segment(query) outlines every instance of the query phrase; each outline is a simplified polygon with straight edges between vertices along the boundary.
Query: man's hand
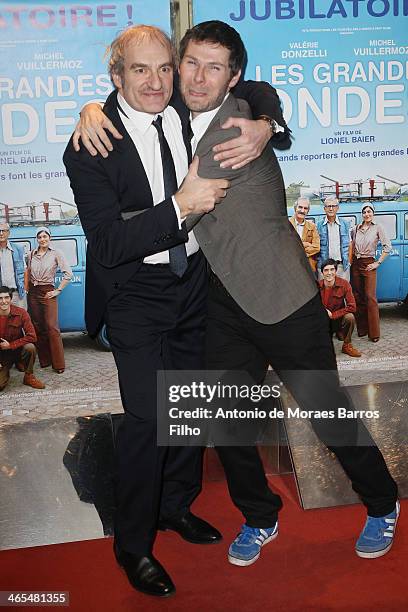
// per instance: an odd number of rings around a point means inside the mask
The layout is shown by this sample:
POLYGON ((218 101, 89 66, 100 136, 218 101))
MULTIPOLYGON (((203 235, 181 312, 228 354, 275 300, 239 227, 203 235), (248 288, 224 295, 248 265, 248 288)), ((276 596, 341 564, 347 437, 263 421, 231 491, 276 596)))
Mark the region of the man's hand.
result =
POLYGON ((328 316, 331 320, 333 317, 333 315, 331 311, 327 309, 326 310, 326 311, 328 315, 328 316))
POLYGON ((2 338, 0 338, 0 349, 3 350, 9 350, 10 348, 10 343, 6 340, 2 338))
POLYGON ((90 103, 85 106, 81 112, 80 119, 76 126, 73 137, 73 143, 74 149, 78 152, 80 149, 79 139, 81 138, 83 144, 92 156, 96 156, 98 152, 105 158, 108 157, 108 152, 113 150, 112 144, 105 131, 108 130, 115 139, 122 139, 123 137, 118 131, 113 124, 103 112, 99 104, 95 103, 90 103))
POLYGON ((50 291, 45 294, 45 298, 47 299, 51 299, 57 297, 60 293, 61 292, 57 289, 53 289, 55 290, 50 291))
POLYGON ((224 143, 214 146, 213 150, 215 154, 214 159, 221 162, 220 165, 223 169, 229 167, 236 169, 243 167, 260 156, 271 137, 271 131, 267 122, 263 120, 254 120, 230 117, 222 126, 223 129, 234 127, 238 127, 241 131, 241 135, 224 143))
POLYGON ((188 214, 201 214, 209 212, 214 209, 216 203, 219 203, 225 196, 229 187, 229 181, 225 179, 208 179, 200 178, 197 173, 199 165, 199 157, 194 157, 184 181, 175 195, 176 201, 180 210, 181 218, 185 218, 188 214))
POLYGON ((371 263, 366 266, 366 271, 371 271, 377 269, 380 265, 377 261, 371 263))

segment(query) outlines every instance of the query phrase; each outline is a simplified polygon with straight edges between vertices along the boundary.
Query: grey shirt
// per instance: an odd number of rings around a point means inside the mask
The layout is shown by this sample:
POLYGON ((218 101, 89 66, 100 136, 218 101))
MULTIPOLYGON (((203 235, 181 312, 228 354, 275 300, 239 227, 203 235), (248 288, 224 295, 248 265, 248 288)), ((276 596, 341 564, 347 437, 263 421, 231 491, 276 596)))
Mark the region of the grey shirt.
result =
POLYGON ((382 246, 382 252, 389 253, 392 248, 390 241, 383 226, 373 221, 372 221, 368 227, 362 223, 352 229, 352 235, 354 255, 357 259, 363 257, 375 257, 378 242, 381 242, 382 246))

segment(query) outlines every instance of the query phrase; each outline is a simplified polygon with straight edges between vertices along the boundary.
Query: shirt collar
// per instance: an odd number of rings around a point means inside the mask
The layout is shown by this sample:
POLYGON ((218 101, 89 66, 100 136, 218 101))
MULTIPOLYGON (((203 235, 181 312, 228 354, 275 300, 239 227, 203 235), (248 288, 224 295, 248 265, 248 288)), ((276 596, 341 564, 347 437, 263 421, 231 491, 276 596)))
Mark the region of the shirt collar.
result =
POLYGON ((229 91, 222 102, 217 108, 198 114, 193 120, 191 111, 190 113, 190 118, 191 128, 193 132, 195 140, 198 142, 204 134, 213 119, 218 112, 221 107, 227 99, 229 95, 229 91))
POLYGON ((131 107, 126 101, 120 93, 118 93, 117 96, 120 107, 119 110, 119 114, 128 118, 136 129, 142 134, 144 135, 152 124, 153 120, 157 118, 158 115, 164 116, 164 112, 156 114, 152 114, 136 110, 131 107))
POLYGON ((331 286, 326 286, 324 282, 324 279, 321 279, 321 281, 319 281, 320 285, 321 288, 326 289, 333 289, 336 287, 337 287, 341 286, 341 282, 338 282, 340 277, 336 276, 338 275, 336 273, 334 284, 331 286))
POLYGON ((14 251, 14 250, 10 242, 11 241, 7 241, 6 246, 4 248, 8 249, 12 251, 14 251))
MULTIPOLYGON (((38 246, 34 248, 32 252, 33 254, 34 255, 38 253, 39 246, 38 248, 38 246)), ((49 245, 48 248, 48 250, 54 251, 56 249, 53 246, 49 245)))
POLYGON ((18 310, 16 310, 18 307, 11 303, 10 306, 10 311, 8 315, 2 315, 3 317, 9 319, 7 318, 13 317, 19 314, 18 310))
MULTIPOLYGON (((335 223, 340 226, 340 223, 338 219, 337 214, 334 221, 334 223, 335 223)), ((325 226, 328 222, 329 223, 327 216, 326 215, 323 223, 325 226)))
MULTIPOLYGON (((361 229, 361 228, 363 224, 363 222, 362 222, 358 224, 357 229, 361 229)), ((373 225, 377 225, 376 221, 373 219, 370 223, 373 225)))
POLYGON ((11 303, 10 306, 10 312, 8 316, 15 316, 20 313, 19 312, 17 309, 18 307, 11 303))

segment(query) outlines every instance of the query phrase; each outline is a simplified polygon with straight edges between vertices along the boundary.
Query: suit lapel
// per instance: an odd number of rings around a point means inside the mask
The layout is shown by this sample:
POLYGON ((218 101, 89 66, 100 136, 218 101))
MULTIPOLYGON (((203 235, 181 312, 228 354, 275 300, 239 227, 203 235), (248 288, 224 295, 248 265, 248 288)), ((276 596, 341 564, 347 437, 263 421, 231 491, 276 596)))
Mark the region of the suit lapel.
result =
POLYGON ((202 147, 200 147, 201 143, 205 141, 205 136, 210 133, 214 128, 218 128, 232 115, 236 117, 241 116, 237 100, 234 97, 231 93, 226 100, 222 105, 210 123, 205 133, 198 144, 196 149, 196 153, 199 157, 202 152, 202 147))
POLYGON ((179 78, 176 72, 174 80, 173 94, 171 99, 170 104, 176 111, 179 116, 181 123, 183 140, 186 148, 188 159, 188 163, 190 164, 192 160, 191 140, 190 125, 190 112, 187 108, 182 99, 179 90, 179 78))
MULTIPOLYGON (((118 161, 119 169, 125 176, 130 189, 135 193, 135 200, 144 202, 144 208, 153 207, 153 199, 148 178, 139 154, 120 117, 118 109, 117 93, 113 92, 108 98, 104 107, 104 111, 117 129, 124 136, 122 140, 113 139, 113 145, 114 149, 119 155, 118 161)), ((137 210, 137 207, 131 208, 127 204, 123 209, 127 211, 133 210, 137 210)))
POLYGON ((212 129, 213 126, 218 126, 224 123, 226 119, 230 117, 232 113, 236 112, 238 109, 238 104, 232 93, 230 94, 218 111, 209 125, 206 132, 212 129))

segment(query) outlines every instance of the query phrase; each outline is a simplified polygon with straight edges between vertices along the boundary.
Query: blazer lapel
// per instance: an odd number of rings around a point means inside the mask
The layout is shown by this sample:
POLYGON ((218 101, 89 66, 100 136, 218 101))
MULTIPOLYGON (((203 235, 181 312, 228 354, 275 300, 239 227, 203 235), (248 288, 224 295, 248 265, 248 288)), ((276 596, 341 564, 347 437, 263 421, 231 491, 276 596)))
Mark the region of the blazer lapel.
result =
POLYGON ((187 108, 182 99, 179 90, 179 77, 177 72, 174 77, 173 94, 169 104, 176 110, 181 122, 183 140, 186 148, 188 159, 188 163, 190 164, 192 160, 191 139, 190 112, 187 108))
MULTIPOLYGON (((120 165, 120 170, 125 176, 130 188, 134 191, 136 200, 146 203, 143 208, 153 207, 153 199, 148 178, 139 154, 120 117, 117 99, 117 92, 113 92, 108 98, 104 107, 105 112, 116 128, 124 138, 120 140, 112 139, 113 146, 115 151, 120 154, 118 162, 120 165)), ((123 211, 137 210, 137 207, 129 207, 128 203, 124 208, 123 211)))
POLYGON ((208 138, 204 138, 213 132, 215 133, 222 124, 231 116, 239 117, 244 116, 241 112, 239 108, 237 100, 234 98, 233 94, 230 94, 218 111, 210 123, 205 133, 201 139, 197 146, 196 153, 199 157, 202 154, 203 142, 207 143, 203 147, 208 146, 208 138))
POLYGON ((219 110, 213 119, 208 126, 207 131, 211 129, 215 125, 220 125, 224 123, 226 119, 230 117, 232 113, 237 111, 238 105, 236 100, 231 92, 227 99, 221 106, 219 110))

